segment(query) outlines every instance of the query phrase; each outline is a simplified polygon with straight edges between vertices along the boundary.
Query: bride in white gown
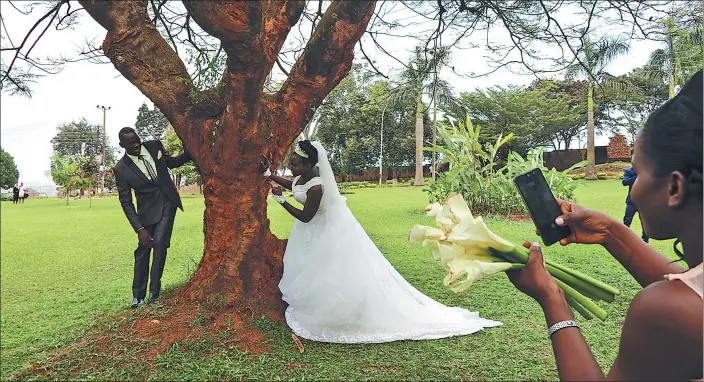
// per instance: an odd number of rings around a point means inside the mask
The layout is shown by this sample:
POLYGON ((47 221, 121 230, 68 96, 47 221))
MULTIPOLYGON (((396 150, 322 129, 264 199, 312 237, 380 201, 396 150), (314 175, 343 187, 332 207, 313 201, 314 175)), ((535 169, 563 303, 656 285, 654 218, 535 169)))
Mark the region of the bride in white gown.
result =
POLYGON ((285 314, 286 322, 297 336, 314 341, 336 343, 379 343, 403 340, 427 340, 471 334, 487 327, 500 326, 500 322, 480 318, 478 313, 455 307, 447 307, 431 299, 410 285, 387 260, 367 235, 346 204, 346 199, 340 194, 324 148, 317 142, 302 141, 295 145, 291 160, 291 169, 295 177, 293 181, 273 175, 267 170, 271 180, 293 191, 294 198, 305 207, 301 210, 287 203, 277 185, 272 183, 274 196, 296 219, 292 229, 284 256, 284 273, 279 285, 284 301, 289 304, 285 314))

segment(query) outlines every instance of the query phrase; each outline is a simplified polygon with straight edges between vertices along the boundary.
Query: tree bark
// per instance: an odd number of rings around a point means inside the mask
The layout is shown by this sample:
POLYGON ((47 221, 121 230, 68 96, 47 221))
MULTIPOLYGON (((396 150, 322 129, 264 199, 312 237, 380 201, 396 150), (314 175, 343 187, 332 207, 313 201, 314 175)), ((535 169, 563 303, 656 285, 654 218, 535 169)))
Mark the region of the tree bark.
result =
POLYGON ((422 90, 418 94, 416 108, 415 133, 416 149, 416 164, 414 184, 416 186, 424 186, 423 161, 423 140, 424 132, 422 108, 422 90))
POLYGON ((248 309, 255 313, 280 313, 281 302, 278 286, 282 271, 282 259, 285 243, 271 234, 266 213, 268 184, 257 168, 262 155, 270 158, 274 166, 282 160, 288 146, 305 127, 324 98, 350 71, 354 55, 354 47, 364 32, 375 8, 375 1, 335 1, 328 7, 282 88, 275 94, 264 94, 263 85, 292 26, 298 22, 305 6, 304 1, 220 1, 183 1, 188 13, 205 31, 220 40, 227 55, 227 66, 220 85, 202 92, 195 88, 183 63, 149 20, 145 1, 116 1, 80 0, 81 6, 108 31, 102 48, 116 68, 163 112, 201 171, 205 198, 204 229, 205 239, 204 254, 198 269, 179 294, 193 301, 210 301, 221 308, 248 309))
POLYGON ((597 176, 595 160, 595 130, 594 121, 593 88, 592 80, 589 80, 588 89, 588 115, 587 138, 587 164, 585 170, 585 179, 590 180, 597 180, 597 176))
POLYGON ((282 275, 283 267, 282 258, 286 242, 275 237, 270 231, 266 210, 268 191, 266 187, 257 187, 265 182, 258 172, 239 172, 229 177, 217 176, 218 172, 227 172, 228 165, 222 165, 222 168, 204 178, 203 190, 205 197, 204 229, 205 237, 205 254, 199 267, 182 292, 190 299, 198 301, 222 300, 214 302, 218 305, 240 309, 244 308, 252 311, 276 315, 280 306, 280 294, 278 290, 278 282, 282 275))

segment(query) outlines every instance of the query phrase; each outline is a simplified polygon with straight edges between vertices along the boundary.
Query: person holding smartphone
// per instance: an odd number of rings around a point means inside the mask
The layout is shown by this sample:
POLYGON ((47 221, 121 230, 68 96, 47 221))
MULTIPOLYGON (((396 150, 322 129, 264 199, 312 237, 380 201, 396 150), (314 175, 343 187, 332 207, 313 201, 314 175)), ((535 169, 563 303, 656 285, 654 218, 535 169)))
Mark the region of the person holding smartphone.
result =
POLYGON ((664 104, 651 114, 636 139, 633 160, 638 176, 632 187, 632 199, 638 207, 645 231, 655 240, 676 239, 673 250, 687 266, 687 270, 653 249, 625 225, 603 213, 583 208, 573 203, 558 201, 563 214, 554 221, 557 226, 568 226, 571 233, 559 241, 563 245, 577 243, 603 245, 643 287, 630 304, 622 329, 618 353, 613 365, 605 375, 594 358, 574 319, 563 292, 545 268, 539 244, 524 243, 531 250, 527 267, 522 270, 508 273, 510 279, 519 290, 534 298, 543 307, 560 380, 690 380, 702 378, 703 358, 703 313, 702 232, 704 228, 702 214, 702 134, 703 130, 702 107, 703 77, 700 69, 675 97, 664 104))

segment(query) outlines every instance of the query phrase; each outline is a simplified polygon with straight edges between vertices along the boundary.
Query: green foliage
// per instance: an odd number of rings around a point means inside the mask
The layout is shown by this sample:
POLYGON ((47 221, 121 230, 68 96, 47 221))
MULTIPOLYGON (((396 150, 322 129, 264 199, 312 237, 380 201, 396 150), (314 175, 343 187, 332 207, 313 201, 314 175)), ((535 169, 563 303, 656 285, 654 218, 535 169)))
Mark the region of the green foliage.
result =
MULTIPOLYGON (((98 126, 89 124, 84 117, 79 120, 57 126, 57 134, 51 139, 54 155, 69 157, 78 157, 80 156, 91 157, 94 162, 100 165, 103 151, 102 129, 98 126)), ((110 144, 110 137, 106 136, 105 165, 106 170, 113 167, 117 160, 114 147, 110 144)), ((105 178, 105 186, 108 188, 115 188, 115 183, 114 178, 107 172, 105 178)), ((94 184, 98 182, 97 178, 100 174, 94 174, 94 184)))
POLYGON ((543 172, 555 196, 567 200, 575 200, 574 191, 578 184, 566 173, 586 164, 582 161, 571 168, 561 172, 554 169, 549 170, 544 166, 542 148, 530 150, 526 159, 516 152, 510 152, 504 167, 499 164, 497 154, 501 147, 513 138, 513 133, 504 136, 500 133, 494 142, 482 144, 481 139, 481 128, 472 124, 471 120, 467 117, 466 122, 449 128, 440 128, 438 132, 441 142, 436 146, 436 150, 441 153, 444 162, 450 165, 449 170, 439 175, 436 181, 431 181, 425 190, 428 194, 430 202, 440 202, 452 193, 462 194, 471 210, 480 214, 509 216, 514 213, 526 213, 525 207, 513 181, 513 177, 539 167, 543 172))
MULTIPOLYGON (((415 155, 415 143, 414 130, 416 103, 415 98, 402 96, 399 89, 393 88, 389 82, 381 81, 370 83, 358 65, 350 74, 331 92, 317 111, 317 126, 316 139, 320 140, 328 152, 333 171, 344 179, 353 174, 360 174, 370 168, 378 166, 380 153, 382 118, 383 116, 383 169, 394 169, 414 163, 415 155)), ((430 140, 431 130, 426 128, 424 132, 424 140, 430 140)), ((428 116, 424 113, 423 118, 428 122, 428 116)))
POLYGON ((146 103, 143 103, 138 110, 138 115, 135 124, 135 129, 142 140, 160 140, 164 137, 165 131, 169 123, 166 118, 156 106, 151 109, 149 109, 146 103))
POLYGON ((62 188, 62 190, 67 197, 66 201, 68 205, 68 195, 71 190, 76 190, 81 189, 84 183, 84 179, 79 174, 79 165, 74 161, 72 156, 54 154, 51 159, 50 172, 53 181, 62 188))
MULTIPOLYGON (((180 186, 181 184, 188 185, 196 184, 201 185, 203 184, 202 177, 198 169, 193 161, 190 161, 185 164, 177 168, 171 170, 172 174, 176 176, 176 184, 180 186)), ((165 148, 168 153, 173 156, 179 155, 184 153, 183 144, 173 129, 169 128, 166 131, 165 138, 163 142, 165 148)))
MULTIPOLYGON (((57 132, 51 141, 54 154, 65 155, 89 155, 98 156, 102 155, 103 148, 102 135, 102 129, 98 126, 89 124, 85 118, 80 118, 79 120, 57 126, 57 132)), ((115 163, 115 154, 114 149, 110 143, 110 137, 106 137, 106 141, 107 145, 106 152, 107 165, 110 166, 115 163)))
POLYGON ((0 149, 0 188, 9 189, 18 183, 19 177, 19 172, 17 167, 12 156, 8 152, 1 148, 0 149))
POLYGON ((552 81, 540 81, 527 88, 498 86, 482 90, 461 94, 461 102, 468 111, 470 118, 482 126, 480 138, 482 142, 492 142, 505 131, 512 131, 515 136, 500 149, 499 158, 506 159, 509 151, 515 151, 524 156, 532 147, 551 146, 555 149, 568 148, 573 138, 582 131, 585 125, 578 102, 568 93, 552 81))
POLYGON ((607 100, 604 103, 610 117, 603 121, 603 126, 608 128, 614 134, 625 133, 631 143, 635 142, 635 138, 637 133, 643 126, 648 115, 668 99, 668 85, 661 81, 652 81, 647 68, 643 67, 636 69, 629 74, 618 77, 619 81, 625 83, 635 91, 625 94, 619 94, 607 100))
POLYGON ((674 94, 675 86, 685 84, 694 73, 702 68, 703 58, 704 27, 700 25, 679 25, 678 20, 673 17, 669 17, 660 22, 661 28, 663 47, 653 51, 649 57, 648 62, 642 69, 643 73, 652 83, 665 84, 670 87, 670 99, 674 94))

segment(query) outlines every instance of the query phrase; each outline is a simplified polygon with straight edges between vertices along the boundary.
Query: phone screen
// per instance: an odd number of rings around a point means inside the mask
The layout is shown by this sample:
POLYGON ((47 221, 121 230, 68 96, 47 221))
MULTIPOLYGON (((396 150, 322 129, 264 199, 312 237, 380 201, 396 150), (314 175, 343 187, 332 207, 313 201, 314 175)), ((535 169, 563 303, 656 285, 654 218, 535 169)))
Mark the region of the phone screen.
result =
POLYGON ((540 169, 536 169, 519 176, 515 178, 515 183, 524 200, 533 220, 541 235, 545 244, 550 245, 569 235, 570 231, 568 227, 559 227, 554 224, 554 219, 563 214, 562 213, 540 169))

